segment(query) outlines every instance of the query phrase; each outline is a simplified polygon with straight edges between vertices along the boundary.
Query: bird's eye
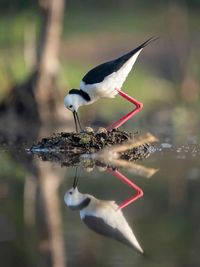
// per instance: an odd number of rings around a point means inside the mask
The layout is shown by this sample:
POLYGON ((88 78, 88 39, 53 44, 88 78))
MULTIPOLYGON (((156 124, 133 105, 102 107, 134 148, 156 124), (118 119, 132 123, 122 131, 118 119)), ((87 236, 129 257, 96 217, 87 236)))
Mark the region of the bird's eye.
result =
POLYGON ((70 191, 69 194, 72 195, 72 191, 70 191))
POLYGON ((69 108, 72 108, 74 106, 70 105, 69 108))

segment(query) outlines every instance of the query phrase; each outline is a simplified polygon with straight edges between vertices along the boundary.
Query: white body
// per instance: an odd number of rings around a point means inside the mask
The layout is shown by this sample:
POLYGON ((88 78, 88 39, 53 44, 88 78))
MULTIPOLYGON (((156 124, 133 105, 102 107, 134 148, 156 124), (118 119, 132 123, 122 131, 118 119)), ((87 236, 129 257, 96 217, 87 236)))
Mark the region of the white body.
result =
POLYGON ((68 94, 65 98, 64 102, 66 107, 71 111, 77 113, 79 106, 88 105, 96 101, 101 98, 112 98, 116 96, 121 88, 133 66, 137 58, 142 50, 153 41, 157 40, 159 38, 151 37, 139 46, 134 49, 126 54, 114 60, 110 61, 104 63, 99 65, 92 69, 85 75, 80 83, 80 90, 76 89, 71 89, 68 94))
POLYGON ((67 206, 75 208, 77 206, 84 202, 85 199, 89 198, 90 200, 89 205, 81 209, 80 210, 80 216, 83 221, 87 216, 91 217, 95 217, 100 219, 104 221, 104 228, 107 224, 112 231, 116 229, 121 233, 122 233, 125 239, 129 241, 132 245, 133 249, 134 248, 141 253, 143 253, 143 249, 142 249, 133 232, 119 207, 115 202, 116 201, 107 201, 98 199, 91 195, 87 194, 83 194, 79 192, 77 188, 72 188, 66 192, 64 199, 67 206))
POLYGON ((142 249, 133 232, 126 220, 121 210, 117 204, 113 201, 106 201, 97 199, 93 197, 90 205, 86 208, 80 211, 80 216, 83 220, 86 215, 93 216, 103 219, 105 223, 113 228, 115 228, 122 232, 126 239, 130 241, 134 247, 142 253, 143 253, 143 249, 142 249))
POLYGON ((94 102, 100 98, 111 98, 115 97, 118 93, 115 89, 121 89, 122 86, 126 79, 134 64, 142 49, 135 54, 117 71, 111 74, 105 78, 102 82, 93 84, 87 84, 83 81, 80 82, 80 89, 81 89, 86 92, 90 95, 92 101, 90 103, 94 102))

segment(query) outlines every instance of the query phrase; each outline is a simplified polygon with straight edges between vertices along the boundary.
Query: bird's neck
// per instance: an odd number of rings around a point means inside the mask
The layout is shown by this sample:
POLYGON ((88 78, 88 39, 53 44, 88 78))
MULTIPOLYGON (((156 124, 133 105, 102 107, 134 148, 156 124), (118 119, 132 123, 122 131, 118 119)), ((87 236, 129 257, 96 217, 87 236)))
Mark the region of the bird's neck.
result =
POLYGON ((79 106, 80 106, 86 105, 90 102, 88 101, 81 96, 79 98, 79 106))

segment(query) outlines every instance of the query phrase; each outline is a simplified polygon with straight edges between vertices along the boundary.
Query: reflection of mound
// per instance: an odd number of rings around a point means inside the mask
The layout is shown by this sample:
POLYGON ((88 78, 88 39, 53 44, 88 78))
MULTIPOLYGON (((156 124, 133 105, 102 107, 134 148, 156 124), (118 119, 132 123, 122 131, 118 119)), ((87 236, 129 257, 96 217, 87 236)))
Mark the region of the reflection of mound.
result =
MULTIPOLYGON (((84 168, 92 169, 95 167, 103 168, 107 166, 108 165, 104 163, 99 160, 94 159, 87 154, 75 153, 68 152, 64 151, 59 152, 54 150, 50 151, 46 151, 42 150, 41 151, 37 150, 38 151, 31 151, 35 154, 41 159, 44 161, 56 162, 62 165, 67 167, 72 166, 77 166, 81 164, 84 168)), ((120 159, 124 159, 128 161, 136 161, 148 157, 150 153, 148 145, 139 148, 135 148, 121 154, 120 159)))
POLYGON ((49 138, 44 138, 37 144, 32 146, 31 152, 38 155, 42 160, 47 161, 54 161, 66 166, 77 165, 81 162, 81 165, 87 168, 92 168, 95 166, 103 167, 106 165, 100 162, 107 162, 106 158, 111 156, 112 157, 116 157, 117 152, 117 158, 122 160, 129 161, 134 161, 145 158, 150 154, 150 145, 147 143, 152 141, 148 137, 143 139, 135 134, 129 133, 123 131, 115 130, 108 132, 103 128, 99 128, 95 133, 92 128, 87 127, 85 131, 80 133, 59 133, 49 138), (103 159, 101 154, 99 160, 97 156, 96 158, 92 157, 91 154, 99 151, 101 150, 103 154, 103 159), (82 155, 84 154, 90 154, 90 156, 82 155))

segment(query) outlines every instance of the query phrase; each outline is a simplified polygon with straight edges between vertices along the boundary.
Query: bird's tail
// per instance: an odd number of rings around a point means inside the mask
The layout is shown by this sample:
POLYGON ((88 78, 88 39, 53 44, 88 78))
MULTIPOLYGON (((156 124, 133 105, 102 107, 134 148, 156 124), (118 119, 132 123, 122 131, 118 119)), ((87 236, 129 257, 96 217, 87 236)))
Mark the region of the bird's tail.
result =
POLYGON ((136 49, 139 50, 145 47, 151 43, 159 39, 161 37, 156 36, 158 37, 153 36, 147 40, 135 49, 134 50, 136 50, 136 49))
POLYGON ((136 48, 128 53, 130 53, 130 56, 132 54, 133 55, 138 52, 138 51, 142 49, 151 43, 159 39, 159 37, 156 37, 154 36, 150 38, 144 42, 136 48))
POLYGON ((119 58, 120 59, 124 59, 122 60, 127 61, 129 59, 135 54, 148 45, 153 42, 159 39, 159 37, 156 37, 154 36, 150 38, 134 49, 132 50, 128 53, 119 58))

